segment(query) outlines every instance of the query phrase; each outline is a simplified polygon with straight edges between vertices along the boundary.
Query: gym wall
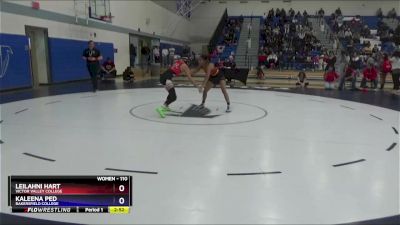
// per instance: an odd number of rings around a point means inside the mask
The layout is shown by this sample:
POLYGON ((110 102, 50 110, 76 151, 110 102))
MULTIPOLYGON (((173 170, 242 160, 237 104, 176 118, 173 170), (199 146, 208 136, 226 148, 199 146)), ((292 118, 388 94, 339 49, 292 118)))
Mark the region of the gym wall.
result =
MULTIPOLYGON (((117 70, 122 72, 129 64, 129 33, 134 33, 140 28, 140 34, 152 36, 154 31, 158 39, 174 40, 184 43, 188 42, 188 32, 189 22, 156 4, 150 1, 111 1, 111 11, 115 17, 112 24, 90 19, 88 26, 83 19, 75 23, 74 1, 40 1, 40 10, 31 9, 31 0, 27 1, 1 1, 1 34, 15 35, 25 41, 22 48, 18 50, 13 48, 14 53, 10 58, 9 66, 6 76, 0 79, 1 85, 0 90, 10 89, 22 87, 30 87, 32 83, 29 64, 28 44, 25 32, 25 25, 37 27, 47 28, 49 37, 49 48, 51 80, 55 82, 60 82, 88 78, 84 62, 81 58, 82 51, 87 45, 87 41, 91 39, 107 48, 98 47, 103 51, 103 56, 114 58, 117 70), (24 77, 23 82, 15 79, 13 67, 16 54, 27 56, 24 60, 28 62, 27 67, 18 77, 24 77), (61 68, 67 69, 71 67, 81 67, 79 71, 71 71, 67 72, 61 68), (69 57, 71 61, 61 61, 63 52, 69 57), (77 48, 72 48, 71 43, 78 43, 77 48), (67 63, 68 68, 62 66, 67 63), (113 53, 115 48, 117 52, 113 53)), ((8 45, 9 39, 3 39, 0 45, 8 45)))

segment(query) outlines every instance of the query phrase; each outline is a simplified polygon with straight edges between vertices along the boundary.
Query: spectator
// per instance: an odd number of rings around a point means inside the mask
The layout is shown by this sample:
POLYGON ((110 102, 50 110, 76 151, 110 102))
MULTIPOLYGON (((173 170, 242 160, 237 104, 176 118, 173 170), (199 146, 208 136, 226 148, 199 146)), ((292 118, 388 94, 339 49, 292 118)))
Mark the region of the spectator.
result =
POLYGON ((262 67, 264 66, 258 66, 257 69, 257 79, 264 80, 265 79, 265 75, 263 70, 262 67))
POLYGON ((368 55, 364 55, 364 62, 366 62, 366 64, 370 64, 375 66, 376 64, 377 66, 376 58, 376 54, 369 56, 368 55), (366 61, 365 59, 366 57, 366 61))
POLYGON ((357 76, 358 78, 358 73, 352 67, 348 66, 347 66, 345 70, 345 76, 342 84, 343 86, 339 86, 339 90, 342 90, 344 87, 345 82, 347 81, 351 81, 351 90, 357 90, 356 86, 357 76))
POLYGON ((129 53, 130 51, 130 65, 133 69, 135 66, 136 58, 137 54, 137 50, 134 44, 130 44, 129 53))
POLYGON ((174 61, 175 53, 175 49, 172 45, 168 50, 169 50, 169 66, 173 66, 172 65, 174 61))
POLYGON ((351 69, 353 69, 357 77, 358 75, 359 77, 362 67, 362 62, 363 64, 361 57, 355 52, 354 51, 353 55, 350 60, 350 65, 351 69))
POLYGON ((353 34, 350 28, 348 28, 344 33, 344 37, 349 40, 352 38, 353 34))
POLYGON ((324 63, 325 55, 321 55, 319 58, 318 67, 319 65, 318 69, 320 70, 324 70, 325 66, 325 61, 324 63))
POLYGON ((383 18, 383 13, 381 8, 379 8, 376 13, 376 16, 381 19, 383 18))
POLYGON ((334 52, 330 51, 328 56, 325 61, 326 61, 326 66, 325 70, 328 70, 328 68, 335 68, 336 60, 336 56, 332 53, 334 52))
POLYGON ((268 64, 268 68, 273 69, 274 69, 278 62, 278 58, 276 54, 272 51, 270 55, 268 55, 267 60, 268 64))
POLYGON ((394 86, 393 88, 396 93, 399 94, 400 80, 400 50, 397 50, 393 55, 390 61, 391 61, 392 67, 392 77, 394 86))
POLYGON ((372 89, 376 89, 377 87, 377 77, 378 73, 374 66, 374 65, 369 63, 368 65, 367 63, 367 68, 364 69, 363 74, 363 79, 362 79, 360 87, 363 88, 367 88, 367 84, 366 86, 367 81, 370 81, 371 83, 371 87, 372 89))
POLYGON ((264 51, 261 51, 261 55, 260 53, 258 57, 259 66, 264 65, 265 65, 265 64, 267 60, 267 56, 264 51))
POLYGON ((342 10, 341 12, 340 6, 339 8, 335 10, 335 13, 337 16, 342 15, 342 10))
POLYGON ((340 77, 338 90, 343 90, 345 86, 346 81, 351 81, 351 90, 356 90, 357 73, 356 72, 350 65, 350 57, 343 51, 342 51, 338 59, 337 66, 337 70, 340 77))
POLYGON ((303 88, 307 87, 309 84, 308 80, 307 82, 307 77, 305 71, 303 70, 304 71, 300 71, 297 77, 296 87, 297 86, 299 86, 303 88))
MULTIPOLYGON (((226 61, 222 63, 222 70, 224 73, 225 74, 234 74, 236 70, 236 64, 234 60, 234 56, 232 55, 230 55, 226 61)), ((233 76, 228 76, 227 80, 228 84, 230 84, 232 79, 230 78, 233 76)))
POLYGON ((88 48, 87 48, 83 51, 82 58, 86 61, 88 70, 91 78, 93 88, 93 92, 96 92, 98 88, 97 87, 97 77, 100 70, 100 62, 103 58, 100 51, 96 48, 95 49, 95 45, 94 41, 90 40, 88 43, 88 48))
POLYGON ((362 53, 364 53, 366 55, 371 55, 373 51, 373 49, 370 43, 368 42, 366 43, 364 43, 364 48, 362 49, 362 53))
POLYGON ((325 15, 325 11, 321 8, 318 12, 319 20, 321 20, 324 16, 325 15))
POLYGON ((162 65, 164 68, 168 66, 169 64, 169 50, 167 48, 163 48, 162 51, 162 65))
POLYGON ((115 78, 117 73, 114 62, 108 57, 104 62, 101 67, 101 71, 100 73, 101 77, 103 80, 107 78, 115 78))
POLYGON ((376 44, 374 44, 374 47, 373 47, 371 52, 373 53, 377 53, 379 50, 378 45, 376 44))
POLYGON ((387 54, 384 54, 383 57, 383 61, 381 66, 380 81, 380 89, 383 89, 385 84, 387 74, 388 74, 392 72, 392 65, 387 54))
POLYGON ((325 23, 322 19, 320 22, 320 31, 323 33, 325 33, 325 23))
POLYGON ((250 36, 252 29, 252 25, 250 22, 247 27, 249 35, 250 36))
POLYGON ((246 42, 247 42, 247 52, 250 48, 251 50, 252 44, 252 42, 251 37, 249 37, 246 42))
POLYGON ((146 71, 146 74, 149 70, 149 62, 150 52, 150 48, 146 45, 144 44, 141 49, 141 67, 143 71, 146 71))
POLYGON ((325 89, 328 90, 333 90, 335 87, 336 80, 337 80, 339 76, 338 75, 335 71, 333 67, 328 67, 328 72, 326 72, 324 76, 325 84, 325 89))
POLYGON ((306 10, 305 9, 303 12, 303 16, 306 20, 308 16, 308 14, 306 10))
POLYGON ((132 69, 133 68, 127 67, 124 71, 122 75, 123 75, 123 78, 124 82, 133 82, 134 80, 134 73, 132 69))
POLYGON ((153 51, 154 63, 160 63, 160 57, 161 59, 160 54, 160 50, 158 46, 154 46, 153 51))
POLYGON ((339 41, 337 37, 335 37, 333 41, 332 47, 333 49, 334 54, 337 54, 338 53, 339 45, 339 41))
POLYGON ((388 18, 392 18, 394 22, 395 18, 396 20, 397 14, 395 8, 391 8, 393 9, 389 11, 388 14, 388 18))
POLYGON ((217 52, 218 54, 222 54, 225 48, 225 46, 223 45, 219 45, 215 48, 217 48, 217 52))
POLYGON ((182 52, 182 57, 184 57, 189 58, 190 56, 190 47, 186 45, 184 47, 183 45, 182 52))
POLYGON ((263 21, 265 21, 267 17, 266 13, 264 13, 262 17, 263 17, 263 21))
POLYGON ((236 64, 234 60, 234 56, 232 55, 230 55, 226 61, 225 63, 224 61, 224 68, 231 69, 236 69, 236 64))
POLYGON ((312 57, 313 67, 314 71, 316 69, 322 70, 322 65, 320 69, 319 66, 319 62, 320 58, 318 54, 316 54, 312 57))

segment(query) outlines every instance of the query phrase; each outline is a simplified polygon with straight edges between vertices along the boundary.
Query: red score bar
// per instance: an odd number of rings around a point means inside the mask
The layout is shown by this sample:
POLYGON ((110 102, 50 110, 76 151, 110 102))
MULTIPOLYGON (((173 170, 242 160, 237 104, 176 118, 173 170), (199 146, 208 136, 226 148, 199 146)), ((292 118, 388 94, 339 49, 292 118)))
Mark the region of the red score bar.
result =
POLYGON ((96 195, 103 194, 129 194, 129 184, 124 183, 118 184, 113 183, 99 184, 80 184, 64 183, 66 184, 61 183, 59 190, 48 189, 30 190, 18 193, 19 194, 47 195, 51 194, 60 195, 64 194, 69 195, 73 194, 76 195, 98 194, 96 195))
POLYGON ((20 177, 9 177, 9 188, 10 194, 40 195, 87 195, 94 194, 98 195, 107 194, 127 194, 131 193, 131 178, 126 176, 117 177, 113 176, 109 176, 105 177, 105 180, 99 179, 103 176, 71 177, 35 177, 24 176, 20 177))

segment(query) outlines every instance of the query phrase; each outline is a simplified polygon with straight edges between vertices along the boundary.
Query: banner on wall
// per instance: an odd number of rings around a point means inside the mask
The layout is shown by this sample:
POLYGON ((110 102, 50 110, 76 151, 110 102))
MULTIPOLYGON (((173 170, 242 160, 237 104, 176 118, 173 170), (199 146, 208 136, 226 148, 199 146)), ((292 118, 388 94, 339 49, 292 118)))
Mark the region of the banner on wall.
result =
POLYGON ((11 58, 13 54, 12 47, 8 45, 0 45, 0 78, 3 78, 5 75, 7 71, 10 59, 10 56, 11 58))
MULTIPOLYGON (((69 39, 57 38, 49 38, 49 45, 50 67, 52 78, 53 83, 57 83, 71 81, 89 79, 89 76, 86 65, 86 62, 82 60, 82 53, 85 48, 87 48, 87 41, 69 39)), ((114 50, 113 43, 96 42, 96 48, 99 49, 104 59, 111 58, 109 59, 114 60, 114 50)))
POLYGON ((31 87, 32 85, 31 72, 29 56, 28 43, 28 39, 25 35, 4 34, 0 34, 0 90, 14 89, 16 88, 31 87))
MULTIPOLYGON (((5 34, 0 34, 0 90, 4 90, 28 87, 32 86, 31 68, 29 50, 29 41, 27 36, 23 35, 5 34)), ((88 79, 89 75, 87 71, 86 64, 82 59, 82 52, 87 46, 87 41, 56 38, 49 38, 49 52, 51 76, 53 77, 51 79, 53 83, 77 80, 88 79)), ((114 50, 113 43, 97 42, 97 47, 102 53, 104 59, 109 58, 114 60, 114 50)))

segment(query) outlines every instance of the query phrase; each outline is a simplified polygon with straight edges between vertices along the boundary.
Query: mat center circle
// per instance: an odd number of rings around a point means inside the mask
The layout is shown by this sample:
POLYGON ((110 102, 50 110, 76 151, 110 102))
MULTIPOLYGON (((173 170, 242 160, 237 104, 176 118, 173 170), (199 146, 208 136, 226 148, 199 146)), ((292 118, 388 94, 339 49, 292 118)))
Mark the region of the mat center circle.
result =
POLYGON ((222 101, 208 101, 205 107, 200 107, 194 104, 195 101, 186 100, 182 100, 175 103, 169 108, 172 110, 166 113, 166 118, 161 118, 154 109, 160 106, 159 102, 148 103, 136 106, 130 110, 130 114, 136 118, 161 123, 170 124, 193 125, 224 125, 246 123, 251 122, 265 118, 268 115, 267 110, 258 106, 244 103, 236 102, 231 103, 232 112, 226 113, 226 103, 222 101))

